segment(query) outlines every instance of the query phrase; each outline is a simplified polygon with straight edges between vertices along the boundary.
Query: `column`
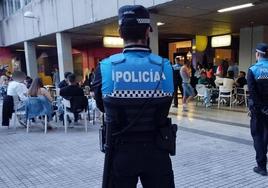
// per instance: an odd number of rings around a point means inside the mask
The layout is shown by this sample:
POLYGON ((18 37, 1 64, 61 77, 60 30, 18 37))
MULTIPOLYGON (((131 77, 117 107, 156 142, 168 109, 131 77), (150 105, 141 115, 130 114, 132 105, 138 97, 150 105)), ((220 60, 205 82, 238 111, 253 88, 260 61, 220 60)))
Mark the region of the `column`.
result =
POLYGON ((255 51, 256 45, 261 42, 265 42, 268 43, 268 27, 266 26, 261 26, 255 27, 251 26, 253 27, 241 28, 240 30, 240 34, 239 61, 239 69, 246 72, 250 66, 256 62, 255 51))
POLYGON ((158 28, 157 23, 156 16, 152 14, 150 14, 151 24, 153 30, 154 31, 150 33, 150 47, 153 53, 158 54, 159 52, 159 45, 158 28))
POLYGON ((38 77, 37 61, 36 56, 36 47, 34 42, 31 42, 27 41, 25 42, 24 43, 25 57, 26 61, 26 65, 27 75, 34 79, 38 77))
POLYGON ((64 78, 64 73, 67 72, 73 72, 73 66, 72 49, 71 40, 69 35, 65 33, 56 33, 57 48, 58 56, 59 70, 60 76, 60 80, 63 80, 64 78))

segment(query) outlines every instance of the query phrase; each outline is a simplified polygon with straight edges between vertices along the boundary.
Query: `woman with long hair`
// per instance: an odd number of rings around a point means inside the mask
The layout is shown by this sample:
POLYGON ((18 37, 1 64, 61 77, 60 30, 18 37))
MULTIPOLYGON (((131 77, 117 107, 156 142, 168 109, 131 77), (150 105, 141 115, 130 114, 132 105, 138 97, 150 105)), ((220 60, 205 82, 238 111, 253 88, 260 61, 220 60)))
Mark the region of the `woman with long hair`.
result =
POLYGON ((28 91, 28 96, 32 97, 43 96, 47 97, 47 98, 51 103, 53 100, 49 92, 43 87, 43 83, 41 79, 42 78, 35 78, 32 83, 28 91))

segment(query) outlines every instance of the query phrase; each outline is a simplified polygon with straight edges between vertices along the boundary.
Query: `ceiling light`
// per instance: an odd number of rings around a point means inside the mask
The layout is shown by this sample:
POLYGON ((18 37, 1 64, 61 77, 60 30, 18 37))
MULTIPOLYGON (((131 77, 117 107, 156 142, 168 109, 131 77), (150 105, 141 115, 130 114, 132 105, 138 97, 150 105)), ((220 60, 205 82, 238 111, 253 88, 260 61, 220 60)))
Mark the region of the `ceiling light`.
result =
POLYGON ((24 52, 24 50, 22 49, 16 49, 17 52, 24 52))
POLYGON ((39 45, 36 46, 40 47, 49 48, 53 48, 57 46, 54 45, 50 45, 43 44, 39 45))
POLYGON ((104 37, 103 39, 103 43, 104 47, 111 48, 122 48, 124 46, 124 42, 122 38, 118 37, 104 37))
POLYGON ((236 10, 250 7, 254 6, 254 4, 252 3, 246 3, 248 4, 239 5, 226 8, 218 10, 217 12, 221 13, 224 12, 232 11, 236 10))
POLYGON ((157 22, 157 26, 161 26, 166 24, 162 22, 157 22))

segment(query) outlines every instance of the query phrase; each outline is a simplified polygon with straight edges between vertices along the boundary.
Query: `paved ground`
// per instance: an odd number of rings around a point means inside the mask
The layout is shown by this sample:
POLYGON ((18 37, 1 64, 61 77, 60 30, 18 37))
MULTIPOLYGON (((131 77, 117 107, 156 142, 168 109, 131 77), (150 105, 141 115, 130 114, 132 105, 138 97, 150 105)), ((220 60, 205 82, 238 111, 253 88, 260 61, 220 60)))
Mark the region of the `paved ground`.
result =
MULTIPOLYGON (((262 188, 268 187, 268 177, 261 177, 251 171, 255 164, 254 159, 254 152, 248 126, 248 119, 245 112, 238 110, 238 112, 212 109, 207 110, 201 107, 192 108, 188 114, 182 114, 178 109, 172 109, 170 114, 173 118, 180 126, 178 136, 177 155, 172 158, 175 175, 176 187, 202 187, 206 187, 210 188, 219 187, 239 187, 243 188, 247 187, 262 188)), ((101 186, 103 159, 104 155, 99 151, 98 134, 98 125, 92 126, 86 134, 82 126, 71 129, 65 135, 63 128, 55 129, 44 135, 41 126, 36 126, 30 129, 31 133, 27 134, 24 128, 19 128, 15 133, 13 129, 0 128, 0 187, 4 188, 8 187, 13 188, 38 187, 57 188, 61 187, 68 188, 100 188, 101 186)))

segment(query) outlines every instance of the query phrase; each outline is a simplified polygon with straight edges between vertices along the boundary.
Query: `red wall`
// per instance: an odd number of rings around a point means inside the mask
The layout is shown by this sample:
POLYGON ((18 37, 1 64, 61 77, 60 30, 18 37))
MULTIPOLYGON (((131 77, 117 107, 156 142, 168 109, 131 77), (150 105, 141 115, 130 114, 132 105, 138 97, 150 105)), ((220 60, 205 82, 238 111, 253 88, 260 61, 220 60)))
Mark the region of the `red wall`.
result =
POLYGON ((73 52, 77 52, 78 51, 82 54, 83 60, 83 70, 84 76, 94 68, 95 69, 99 61, 112 55, 118 53, 122 52, 122 49, 120 48, 103 48, 100 47, 96 48, 80 48, 82 49, 77 48, 74 50, 73 51, 73 52))

